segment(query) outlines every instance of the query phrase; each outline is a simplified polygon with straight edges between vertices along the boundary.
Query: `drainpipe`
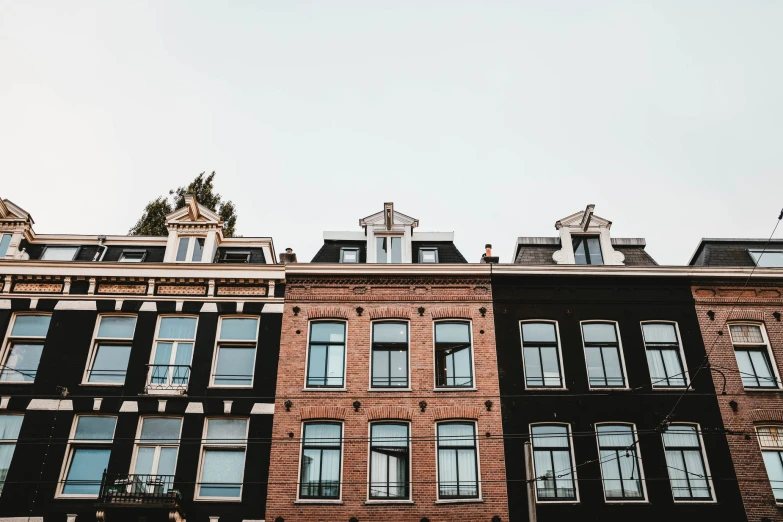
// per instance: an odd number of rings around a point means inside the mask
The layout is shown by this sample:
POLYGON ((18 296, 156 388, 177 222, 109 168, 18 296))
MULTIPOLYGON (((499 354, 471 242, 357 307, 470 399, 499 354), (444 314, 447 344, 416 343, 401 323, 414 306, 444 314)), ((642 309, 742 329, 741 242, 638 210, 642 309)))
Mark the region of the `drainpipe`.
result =
POLYGON ((535 474, 532 456, 531 445, 529 441, 524 443, 524 456, 526 472, 528 478, 527 485, 528 512, 528 522, 537 522, 536 506, 535 483, 534 485, 535 474))
POLYGON ((107 236, 100 235, 102 236, 98 236, 99 244, 99 249, 103 249, 96 252, 93 261, 102 261, 107 249, 107 247, 103 244, 107 236))

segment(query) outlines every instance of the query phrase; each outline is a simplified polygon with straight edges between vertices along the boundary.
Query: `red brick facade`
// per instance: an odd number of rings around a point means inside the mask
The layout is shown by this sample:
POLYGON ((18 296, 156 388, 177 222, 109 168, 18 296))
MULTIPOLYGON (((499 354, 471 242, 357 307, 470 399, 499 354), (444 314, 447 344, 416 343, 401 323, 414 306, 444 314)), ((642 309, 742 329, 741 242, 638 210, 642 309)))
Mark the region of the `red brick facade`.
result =
POLYGON ((360 522, 400 520, 417 522, 425 516, 432 522, 463 520, 490 522, 494 515, 508 521, 503 444, 490 282, 487 277, 442 276, 363 276, 354 274, 350 276, 288 276, 277 386, 266 519, 273 522, 278 516, 287 521, 346 521, 355 516, 360 522), (368 433, 370 421, 397 420, 411 423, 411 502, 368 503, 368 433), (339 420, 343 423, 343 465, 341 499, 337 501, 297 501, 302 422, 309 419, 339 420), (448 501, 438 499, 435 429, 440 420, 476 421, 479 466, 480 500, 448 501), (466 391, 435 391, 433 321, 442 319, 461 319, 471 321, 476 390, 466 391), (345 391, 329 390, 305 391, 308 325, 310 319, 338 318, 347 322, 345 391), (391 318, 409 321, 410 391, 370 391, 371 321, 391 318), (362 403, 356 412, 354 401, 362 403), (285 402, 292 401, 288 412, 285 402), (490 409, 484 403, 493 400, 490 409))
POLYGON ((744 289, 737 282, 724 284, 710 282, 693 286, 693 294, 696 301, 696 309, 710 363, 714 369, 713 377, 719 394, 718 398, 725 428, 736 433, 727 435, 728 441, 746 512, 750 521, 758 521, 764 518, 777 521, 783 520, 783 507, 777 507, 764 464, 755 430, 757 426, 776 425, 783 427, 783 391, 779 388, 771 390, 746 390, 742 382, 728 327, 722 327, 727 322, 738 322, 762 325, 766 332, 774 359, 772 363, 781 372, 783 361, 783 322, 773 314, 783 312, 783 288, 780 284, 767 286, 755 282, 744 289), (726 377, 726 395, 721 395, 723 378, 719 370, 726 377), (731 401, 736 402, 736 411, 732 408, 731 401))

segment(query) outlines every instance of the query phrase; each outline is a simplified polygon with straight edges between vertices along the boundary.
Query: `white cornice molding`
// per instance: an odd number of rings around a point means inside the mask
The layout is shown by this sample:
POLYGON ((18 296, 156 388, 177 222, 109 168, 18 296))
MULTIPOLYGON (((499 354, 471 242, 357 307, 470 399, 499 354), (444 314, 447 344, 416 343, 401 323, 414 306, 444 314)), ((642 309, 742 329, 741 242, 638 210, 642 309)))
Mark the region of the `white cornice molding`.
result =
POLYGON ((318 263, 308 263, 304 264, 291 264, 285 265, 286 275, 333 275, 356 276, 379 275, 464 275, 489 276, 491 268, 489 264, 482 263, 470 264, 465 263, 459 264, 442 264, 432 265, 415 263, 397 264, 374 263, 360 264, 318 263))
POLYGON ((502 264, 495 264, 492 271, 493 275, 528 275, 533 276, 542 275, 595 276, 622 276, 631 277, 635 276, 702 278, 731 278, 746 279, 753 273, 753 279, 783 279, 783 268, 757 268, 754 272, 752 267, 703 267, 681 266, 635 266, 613 265, 543 265, 537 266, 502 264))
POLYGON ((284 265, 268 265, 192 263, 130 263, 108 262, 75 262, 0 260, 0 274, 11 275, 21 275, 107 277, 175 278, 220 279, 285 279, 284 265))

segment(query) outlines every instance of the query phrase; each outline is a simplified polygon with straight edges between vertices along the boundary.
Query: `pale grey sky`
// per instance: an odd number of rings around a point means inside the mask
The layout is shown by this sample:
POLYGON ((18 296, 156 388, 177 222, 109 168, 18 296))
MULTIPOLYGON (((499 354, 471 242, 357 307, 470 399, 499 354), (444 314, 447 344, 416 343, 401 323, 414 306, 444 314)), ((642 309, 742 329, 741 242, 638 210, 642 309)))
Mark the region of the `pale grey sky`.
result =
POLYGON ((191 180, 198 172, 217 170, 217 189, 239 207, 238 233, 273 237, 278 253, 290 245, 305 262, 319 249, 323 230, 358 230, 358 219, 380 210, 384 201, 393 201, 397 210, 420 219, 422 231, 454 231, 457 245, 470 262, 478 261, 485 243, 493 243, 503 262, 510 262, 514 240, 521 235, 555 235, 554 222, 595 202, 596 214, 613 221, 614 236, 647 238, 649 252, 662 264, 686 264, 700 237, 768 237, 783 201, 783 1, 473 1, 287 1, 270 2, 0 0, 0 194, 33 213, 37 233, 127 233, 149 200, 191 180))

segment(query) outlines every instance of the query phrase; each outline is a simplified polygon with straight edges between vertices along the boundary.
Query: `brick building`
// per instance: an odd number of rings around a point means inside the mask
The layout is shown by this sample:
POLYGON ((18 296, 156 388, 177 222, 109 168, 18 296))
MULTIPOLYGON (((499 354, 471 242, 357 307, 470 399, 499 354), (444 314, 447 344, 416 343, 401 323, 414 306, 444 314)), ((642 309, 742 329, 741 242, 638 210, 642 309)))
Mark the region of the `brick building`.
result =
POLYGON ((744 239, 703 239, 689 263, 694 267, 711 267, 716 274, 713 278, 695 278, 692 290, 698 317, 709 356, 709 360, 716 384, 724 386, 718 398, 737 477, 748 518, 752 522, 782 521, 783 517, 783 389, 781 383, 781 365, 783 361, 783 259, 783 241, 744 239))
POLYGON ((311 264, 286 265, 287 295, 283 320, 266 521, 348 521, 429 520, 433 522, 508 520, 502 434, 488 264, 467 265, 453 244, 451 233, 416 233, 417 220, 394 211, 388 203, 383 211, 359 221, 364 230, 358 233, 325 233, 324 246, 311 264))

